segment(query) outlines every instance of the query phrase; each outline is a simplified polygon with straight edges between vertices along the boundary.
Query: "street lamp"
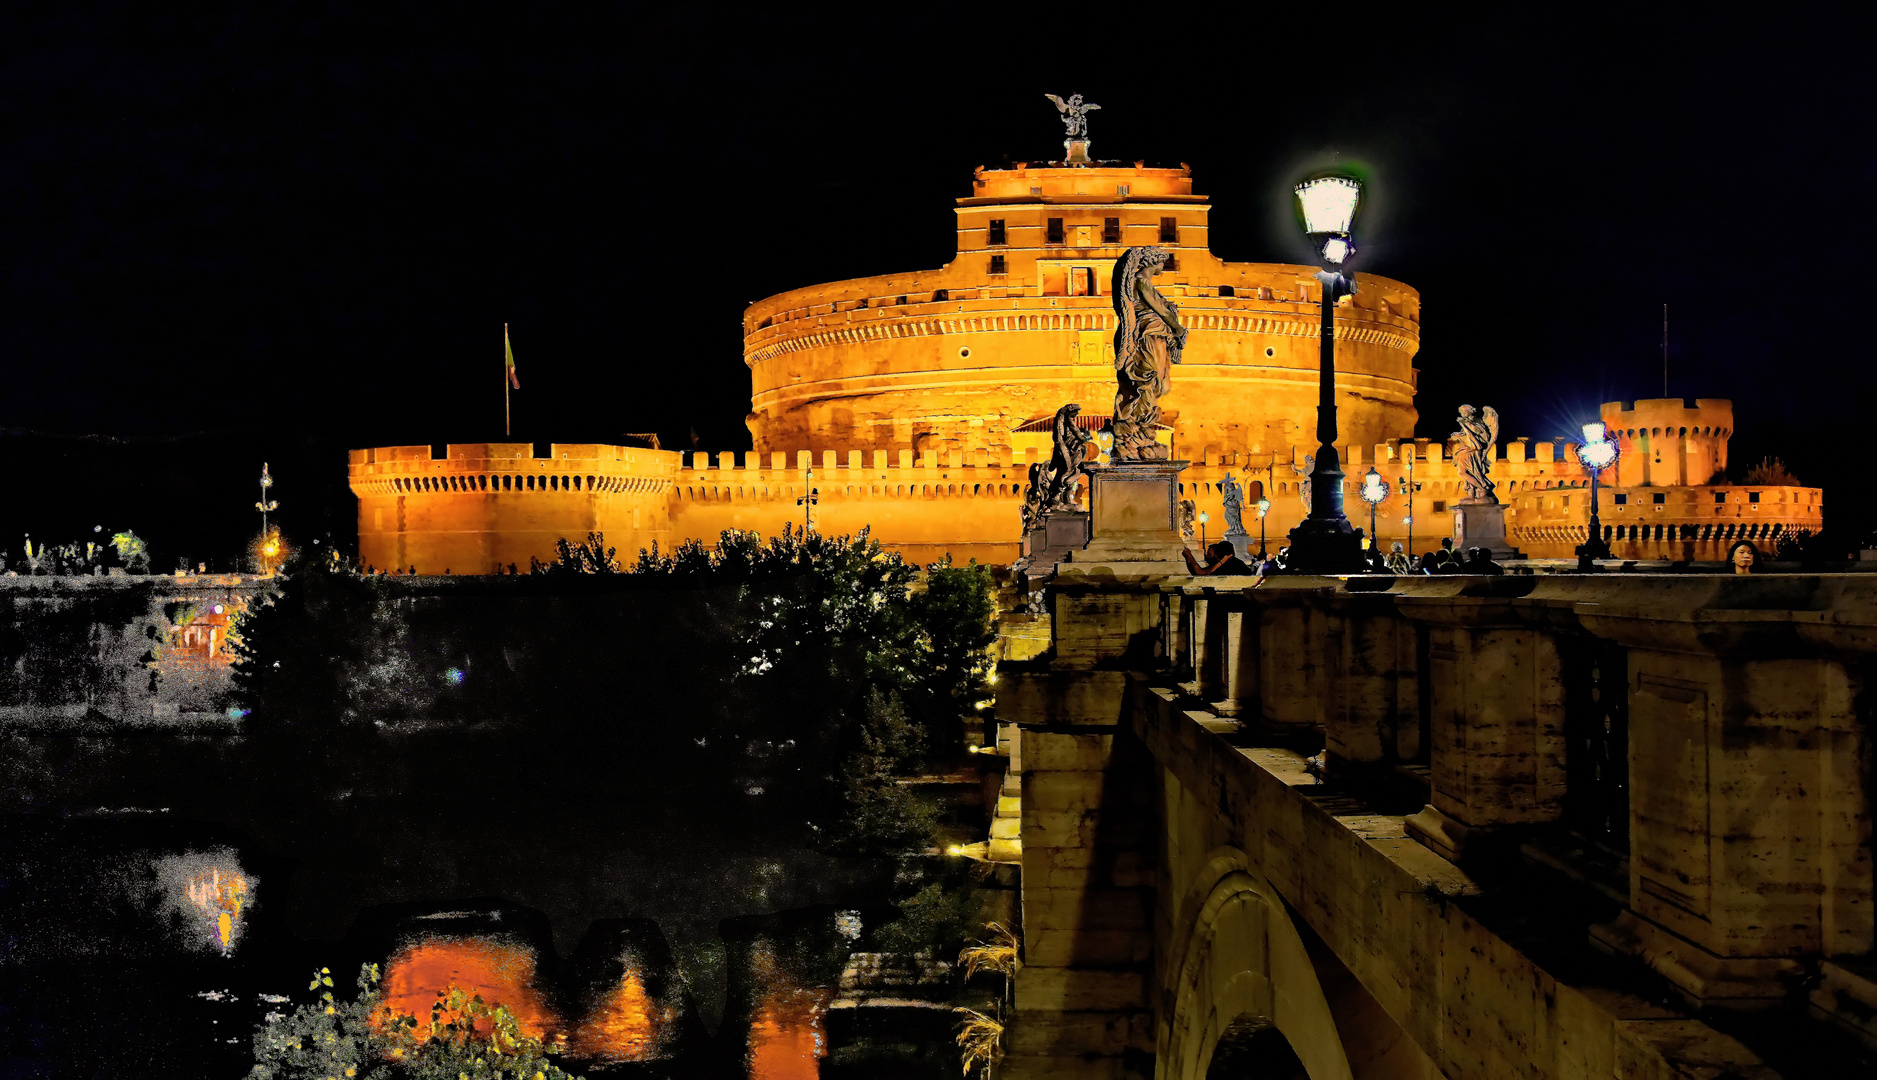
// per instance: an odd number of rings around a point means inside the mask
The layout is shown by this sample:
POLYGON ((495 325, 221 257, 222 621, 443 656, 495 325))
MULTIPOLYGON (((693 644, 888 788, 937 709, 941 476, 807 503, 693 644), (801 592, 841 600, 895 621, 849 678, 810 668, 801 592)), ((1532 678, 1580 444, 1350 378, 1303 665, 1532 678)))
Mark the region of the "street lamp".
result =
POLYGON ((1202 553, 1207 550, 1205 527, 1209 520, 1209 514, 1205 511, 1200 511, 1197 515, 1197 522, 1200 528, 1201 536, 1201 545, 1202 553))
POLYGON ((1300 183, 1295 192, 1307 232, 1325 261, 1337 269, 1319 271, 1316 276, 1321 288, 1320 372, 1317 435, 1319 442, 1311 474, 1311 507, 1308 515, 1290 535, 1291 567, 1305 573, 1357 573, 1363 568, 1360 539, 1343 511, 1343 473, 1335 443, 1338 434, 1334 378, 1334 309, 1339 298, 1355 294, 1356 284, 1340 270, 1356 252, 1351 227, 1361 197, 1361 184, 1351 177, 1327 176, 1300 183))
MULTIPOLYGON (((810 486, 805 495, 797 499, 797 505, 804 507, 804 537, 814 529, 814 508, 818 503, 818 489, 810 486)), ((805 481, 812 486, 813 476, 813 470, 811 466, 805 472, 805 481)))
POLYGON ((1371 524, 1369 534, 1371 550, 1379 551, 1379 543, 1376 525, 1376 513, 1378 505, 1390 495, 1390 486, 1373 466, 1365 475, 1360 494, 1361 498, 1370 505, 1371 524))
POLYGON ((1261 564, 1267 559, 1265 529, 1265 519, 1272 504, 1268 498, 1261 497, 1257 503, 1257 509, 1260 527, 1260 544, 1259 559, 1261 564))
POLYGON ((269 490, 274 482, 271 477, 268 464, 264 462, 263 469, 259 482, 261 493, 261 498, 255 505, 256 510, 260 511, 262 518, 262 528, 261 533, 264 537, 268 534, 267 521, 267 514, 278 508, 278 503, 268 498, 269 490))
POLYGON ((1598 510, 1598 484, 1600 473, 1614 463, 1618 455, 1617 445, 1608 439, 1605 426, 1600 421, 1582 425, 1583 442, 1578 447, 1578 459, 1589 475, 1591 496, 1588 539, 1586 543, 1577 548, 1580 572, 1595 570, 1594 560, 1611 558, 1611 551, 1603 537, 1598 510))
POLYGON ((1403 443, 1407 455, 1407 465, 1408 471, 1406 477, 1398 477, 1398 491, 1408 499, 1407 512, 1402 520, 1407 527, 1407 554, 1410 559, 1415 557, 1412 527, 1413 519, 1413 495, 1421 489, 1422 485, 1413 479, 1415 461, 1417 456, 1416 447, 1409 443, 1403 443))

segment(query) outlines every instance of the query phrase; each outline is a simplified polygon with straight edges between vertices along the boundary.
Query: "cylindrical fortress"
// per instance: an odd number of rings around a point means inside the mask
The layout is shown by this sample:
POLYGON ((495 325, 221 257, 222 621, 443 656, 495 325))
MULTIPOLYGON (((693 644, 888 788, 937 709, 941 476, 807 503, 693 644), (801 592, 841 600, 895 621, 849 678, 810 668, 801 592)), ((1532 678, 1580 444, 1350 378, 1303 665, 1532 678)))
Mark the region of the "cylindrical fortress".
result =
MULTIPOLYGON (((1173 256, 1155 282, 1192 332, 1164 404, 1178 459, 1275 450, 1311 440, 1317 399, 1320 295, 1312 266, 1224 262, 1207 248, 1207 199, 1193 194, 1189 168, 1129 166, 980 168, 971 197, 958 200, 958 257, 938 270, 855 279, 793 290, 756 302, 745 315, 745 360, 752 370, 753 410, 747 421, 758 453, 831 447, 936 452, 985 450, 997 461, 1011 461, 1012 431, 1076 400, 1087 414, 1107 414, 1114 393, 1112 267, 1129 246, 1159 245, 1173 256)), ((1419 293, 1392 279, 1358 274, 1359 293, 1340 308, 1336 320, 1340 442, 1372 444, 1413 434, 1419 293)))
POLYGON ((558 538, 580 541, 596 531, 629 562, 641 547, 670 544, 669 493, 682 456, 674 452, 594 444, 450 444, 438 455, 429 445, 352 450, 349 463, 350 487, 359 501, 359 563, 364 566, 393 571, 414 567, 421 574, 500 574, 511 565, 525 574, 533 557, 551 558, 558 538))

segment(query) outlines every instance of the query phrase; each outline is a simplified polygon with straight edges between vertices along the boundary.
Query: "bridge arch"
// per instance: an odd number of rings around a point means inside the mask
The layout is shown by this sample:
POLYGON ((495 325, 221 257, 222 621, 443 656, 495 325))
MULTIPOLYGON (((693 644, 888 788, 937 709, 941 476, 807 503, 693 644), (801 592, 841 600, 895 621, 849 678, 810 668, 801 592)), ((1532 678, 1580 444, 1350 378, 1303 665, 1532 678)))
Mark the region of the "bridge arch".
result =
POLYGON ((1277 893, 1251 870, 1248 858, 1235 848, 1221 848, 1206 862, 1181 908, 1186 915, 1174 925, 1187 928, 1170 955, 1180 957, 1178 973, 1169 990, 1157 1043, 1160 1047, 1158 1075, 1169 1080, 1205 1080, 1220 1042, 1245 1033, 1274 1029, 1288 1043, 1310 1080, 1354 1080, 1336 1022, 1304 941, 1277 893))

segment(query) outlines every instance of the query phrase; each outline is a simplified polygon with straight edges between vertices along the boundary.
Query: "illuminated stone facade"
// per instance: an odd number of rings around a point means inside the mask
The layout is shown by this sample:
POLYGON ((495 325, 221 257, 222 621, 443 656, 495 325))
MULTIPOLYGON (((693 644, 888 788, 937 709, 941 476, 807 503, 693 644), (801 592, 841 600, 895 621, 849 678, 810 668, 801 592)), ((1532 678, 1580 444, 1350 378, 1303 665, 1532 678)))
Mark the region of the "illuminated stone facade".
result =
MULTIPOLYGON (((1172 256, 1154 284, 1180 308, 1191 335, 1164 408, 1175 429, 1174 456, 1186 459, 1284 451, 1309 436, 1317 397, 1320 297, 1312 266, 1224 261, 1208 250, 1208 199, 1194 193, 1189 169, 1100 166, 979 169, 970 197, 957 200, 957 257, 939 269, 840 281, 793 290, 752 304, 745 316, 745 360, 752 372, 753 406, 748 422, 757 452, 834 448, 984 453, 1004 464, 1028 443, 1013 431, 1075 400, 1089 413, 1107 413, 1114 393, 1112 267, 1127 248, 1158 244, 1172 256)), ((1415 422, 1413 358, 1419 347, 1419 293, 1387 278, 1361 274, 1359 295, 1343 303, 1337 322, 1341 431, 1352 442, 1369 444, 1410 434, 1415 422)))
MULTIPOLYGON (((1207 536, 1224 533, 1222 483, 1229 472, 1247 489, 1248 508, 1267 495, 1273 503, 1263 532, 1274 547, 1308 512, 1299 487, 1314 446, 1321 302, 1312 266, 1221 261, 1208 249, 1208 200, 1193 193, 1189 169, 1107 165, 979 169, 970 197, 957 200, 958 256, 936 270, 855 279, 792 290, 752 304, 745 315, 745 359, 752 373, 751 453, 691 454, 602 445, 482 444, 354 450, 350 478, 360 502, 361 563, 431 573, 490 573, 552 557, 555 539, 601 531, 622 553, 740 528, 771 534, 805 519, 802 498, 815 491, 817 528, 846 534, 862 527, 909 558, 1014 562, 1028 466, 1050 457, 1049 419, 1063 402, 1081 402, 1085 418, 1106 415, 1112 402, 1114 313, 1108 274, 1128 247, 1157 244, 1173 255, 1155 285, 1178 305, 1191 334, 1162 414, 1175 458, 1189 461, 1179 492, 1208 516, 1207 536)), ((1731 402, 1666 400, 1604 405, 1603 416, 1622 448, 1601 518, 1619 559, 1720 559, 1735 537, 1770 542, 1780 530, 1820 527, 1822 495, 1815 489, 1700 486, 1725 465, 1731 402)), ((1374 516, 1379 541, 1424 553, 1453 532, 1451 506, 1465 496, 1443 440, 1413 439, 1420 294, 1394 280, 1358 274, 1361 289, 1337 311, 1337 380, 1348 515, 1368 531, 1361 479, 1372 465, 1396 488, 1374 516), (1411 453, 1418 490, 1411 505, 1398 489, 1411 453)), ((1587 534, 1587 479, 1568 445, 1515 439, 1498 448, 1493 472, 1512 543, 1529 556, 1569 558, 1587 534)))

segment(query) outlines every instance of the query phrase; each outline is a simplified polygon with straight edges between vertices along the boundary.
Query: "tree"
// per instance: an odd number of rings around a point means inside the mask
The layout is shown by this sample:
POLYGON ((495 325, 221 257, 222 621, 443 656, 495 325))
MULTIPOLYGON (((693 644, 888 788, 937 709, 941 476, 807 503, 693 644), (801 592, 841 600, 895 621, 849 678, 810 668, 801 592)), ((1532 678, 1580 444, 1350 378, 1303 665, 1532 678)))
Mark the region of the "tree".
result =
POLYGON ((1751 467, 1746 471, 1742 482, 1747 485, 1762 486, 1785 486, 1792 487, 1801 486, 1800 482, 1787 468, 1781 459, 1768 456, 1758 464, 1751 467))

